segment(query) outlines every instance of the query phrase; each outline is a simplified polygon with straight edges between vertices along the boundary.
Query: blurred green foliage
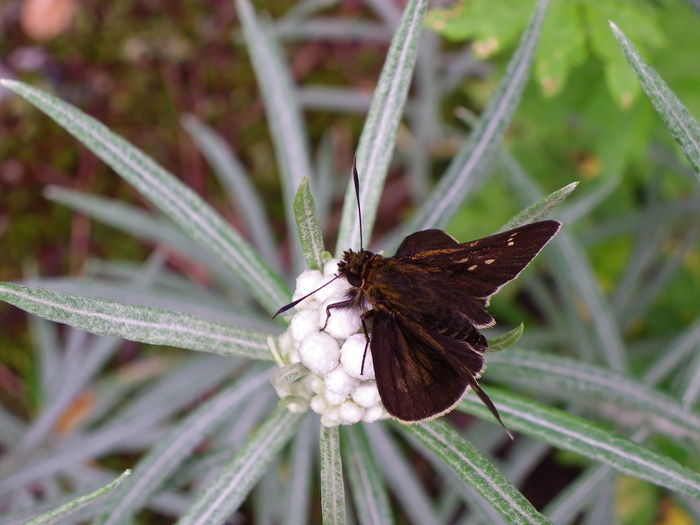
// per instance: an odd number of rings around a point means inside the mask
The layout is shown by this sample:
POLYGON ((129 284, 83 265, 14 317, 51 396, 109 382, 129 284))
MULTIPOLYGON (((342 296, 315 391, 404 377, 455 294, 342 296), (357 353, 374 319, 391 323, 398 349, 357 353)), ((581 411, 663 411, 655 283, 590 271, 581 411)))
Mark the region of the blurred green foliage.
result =
MULTIPOLYGON (((534 81, 526 91, 507 139, 507 147, 525 170, 550 189, 577 179, 583 181, 578 191, 585 192, 613 177, 625 180, 585 221, 603 228, 606 221, 624 214, 633 214, 653 203, 681 201, 696 192, 692 179, 677 175, 688 165, 649 102, 610 31, 607 20, 615 21, 694 115, 700 114, 700 79, 694 54, 700 46, 700 34, 697 30, 698 13, 684 2, 552 0, 544 23, 533 72, 534 81)), ((530 14, 534 2, 474 0, 463 0, 450 7, 430 10, 425 24, 451 42, 470 42, 472 54, 493 64, 497 74, 463 82, 460 88, 467 99, 478 107, 495 85, 530 14)), ((673 333, 695 316, 700 288, 700 249, 692 247, 663 294, 657 298, 647 325, 634 327, 637 333, 673 333)), ((519 208, 503 183, 490 183, 452 220, 453 232, 474 237, 491 232, 519 208)), ((625 269, 633 242, 628 236, 615 235, 586 247, 603 289, 610 291, 625 269)), ((660 258, 671 252, 679 241, 675 236, 661 245, 660 258)))

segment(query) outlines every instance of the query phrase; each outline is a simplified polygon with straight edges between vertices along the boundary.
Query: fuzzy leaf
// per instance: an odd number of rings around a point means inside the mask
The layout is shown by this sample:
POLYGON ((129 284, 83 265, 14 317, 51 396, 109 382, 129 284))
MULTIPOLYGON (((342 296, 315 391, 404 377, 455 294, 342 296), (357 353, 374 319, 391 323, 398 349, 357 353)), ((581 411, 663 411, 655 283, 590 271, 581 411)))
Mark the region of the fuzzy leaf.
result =
POLYGON ((296 433, 304 415, 294 414, 283 407, 277 407, 265 422, 248 440, 235 456, 197 498, 193 504, 180 519, 178 525, 203 525, 224 523, 245 500, 249 493, 267 470, 271 462, 279 452, 296 433))
POLYGON ((299 186, 294 203, 294 209, 298 233, 301 244, 303 254, 309 269, 323 269, 323 263, 324 243, 315 205, 308 179, 304 178, 299 186))
POLYGON ((287 301, 291 294, 278 275, 268 266, 251 246, 217 213, 197 195, 149 157, 122 138, 108 130, 104 125, 71 105, 43 91, 17 81, 3 80, 2 84, 20 95, 44 112, 85 145, 176 223, 193 239, 217 258, 227 270, 238 277, 252 295, 272 314, 287 301))
POLYGON ((700 125, 683 104, 674 94, 656 71, 646 64, 632 44, 625 35, 614 23, 610 21, 610 27, 621 48, 628 62, 641 84, 643 89, 668 128, 672 136, 680 146, 684 154, 690 162, 700 181, 700 125))
POLYGON ((452 468, 462 480, 473 488, 497 511, 512 524, 550 524, 551 522, 537 511, 532 505, 505 477, 494 465, 445 422, 440 420, 435 420, 412 425, 401 425, 401 431, 415 438, 452 468))
MULTIPOLYGON (((560 410, 547 407, 490 389, 489 394, 493 401, 497 405, 505 423, 511 428, 548 443, 555 447, 574 452, 594 460, 603 462, 622 472, 670 489, 696 499, 700 499, 700 475, 675 461, 629 440, 619 437, 584 420, 560 410)), ((459 408, 483 418, 492 418, 488 409, 472 396, 467 396, 459 408)))
POLYGON ((321 426, 320 449, 321 477, 321 506, 324 525, 346 525, 345 494, 339 438, 339 427, 329 427, 321 426))
POLYGON ((7 283, 0 283, 0 299, 42 318, 72 326, 99 335, 112 335, 139 342, 177 347, 229 356, 268 360, 272 357, 267 344, 267 335, 195 317, 191 315, 150 307, 133 305, 70 295, 38 288, 33 288, 7 283))

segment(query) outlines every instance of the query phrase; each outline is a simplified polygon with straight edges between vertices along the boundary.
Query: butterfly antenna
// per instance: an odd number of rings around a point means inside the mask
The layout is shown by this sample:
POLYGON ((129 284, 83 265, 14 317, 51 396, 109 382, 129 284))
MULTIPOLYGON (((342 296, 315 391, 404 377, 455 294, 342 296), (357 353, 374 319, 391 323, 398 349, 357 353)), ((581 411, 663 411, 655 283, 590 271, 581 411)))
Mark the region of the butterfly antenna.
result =
POLYGON ((356 197, 357 204, 358 214, 360 232, 360 247, 361 251, 364 249, 363 238, 362 217, 360 205, 359 186, 359 176, 356 167, 356 157, 353 162, 353 178, 356 197))
POLYGON ((337 279, 340 275, 336 275, 335 277, 323 285, 304 296, 299 299, 292 302, 280 308, 272 317, 273 319, 278 315, 294 307, 299 303, 312 295, 331 283, 337 279))

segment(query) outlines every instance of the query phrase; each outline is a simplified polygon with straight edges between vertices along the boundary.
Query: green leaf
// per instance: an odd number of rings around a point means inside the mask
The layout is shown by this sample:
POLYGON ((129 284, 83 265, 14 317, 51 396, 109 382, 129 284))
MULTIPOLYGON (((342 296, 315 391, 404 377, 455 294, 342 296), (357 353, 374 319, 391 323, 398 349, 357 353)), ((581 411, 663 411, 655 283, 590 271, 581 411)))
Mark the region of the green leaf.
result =
POLYGON ((296 195, 294 203, 294 209, 298 233, 301 244, 303 254, 309 269, 323 269, 323 263, 324 243, 313 197, 311 193, 310 187, 308 179, 303 178, 296 195))
POLYGON ((518 327, 502 335, 488 341, 487 353, 492 353, 499 352, 508 348, 516 343, 522 336, 524 329, 524 325, 522 322, 518 327))
POLYGON ((282 525, 307 525, 309 521, 308 515, 311 507, 310 500, 316 501, 317 494, 312 489, 312 476, 314 472, 315 460, 317 456, 318 444, 316 439, 318 420, 314 418, 306 418, 300 427, 295 437, 291 449, 288 479, 293 481, 288 484, 288 491, 286 497, 286 503, 282 502, 285 513, 282 525))
POLYGON ((123 483, 127 479, 132 471, 127 470, 115 480, 109 484, 91 493, 75 499, 57 508, 25 522, 24 525, 49 525, 61 521, 68 516, 75 513, 94 502, 108 495, 123 483))
MULTIPOLYGON (((600 359, 608 362, 611 368, 623 371, 627 366, 627 358, 619 326, 614 321, 614 316, 608 302, 603 296, 598 283, 583 251, 567 229, 562 229, 547 249, 555 263, 551 271, 556 272, 557 278, 572 299, 568 304, 573 305, 580 299, 592 321, 592 331, 598 343, 592 347, 599 352, 600 359)), ((518 197, 523 201, 527 201, 541 198, 542 192, 510 156, 503 154, 502 158, 507 159, 508 175, 518 197)), ((580 318, 580 312, 575 312, 576 318, 580 318)), ((585 345, 585 350, 590 351, 589 345, 585 345)), ((576 327, 583 328, 579 322, 576 327)))
POLYGON ((406 223, 403 230, 404 234, 396 237, 396 243, 407 234, 419 230, 430 228, 443 228, 447 222, 457 209, 483 180, 487 173, 507 126, 517 106, 527 81, 542 22, 548 1, 540 0, 529 24, 521 38, 519 46, 513 55, 504 76, 469 137, 451 163, 447 171, 411 220, 406 223))
MULTIPOLYGON (((547 407, 518 398, 510 394, 489 389, 489 395, 497 406, 502 417, 507 426, 556 447, 576 453, 594 460, 603 462, 622 472, 670 489, 696 499, 700 499, 700 475, 670 459, 629 440, 619 437, 584 420, 560 410, 547 407)), ((472 396, 467 396, 460 405, 460 409, 483 418, 492 418, 487 408, 472 396)))
POLYGON ((586 364, 570 359, 535 352, 518 350, 491 355, 489 359, 489 378, 511 382, 516 381, 551 394, 567 397, 575 396, 577 401, 597 404, 601 402, 616 403, 625 406, 628 414, 631 407, 656 427, 658 431, 674 435, 683 434, 693 438, 700 434, 700 414, 683 408, 678 402, 662 392, 653 389, 624 375, 604 368, 586 364))
POLYGON ((191 258, 204 264, 218 275, 223 275, 230 281, 230 274, 224 267, 219 260, 206 251, 202 252, 201 247, 179 228, 160 215, 155 215, 133 205, 120 201, 97 196, 50 185, 44 192, 46 197, 51 200, 67 206, 103 223, 125 232, 133 237, 151 242, 164 244, 179 252, 182 256, 191 258))
POLYGON ((349 425, 341 427, 341 446, 343 460, 351 486, 354 503, 359 522, 363 524, 390 524, 394 522, 385 485, 377 468, 375 458, 370 448, 364 428, 360 425, 349 425))
POLYGON ((249 176, 232 150, 222 137, 213 129, 202 122, 192 115, 188 115, 182 118, 182 124, 205 157, 226 190, 230 200, 232 200, 240 211, 240 216, 245 222, 247 232, 265 260, 278 271, 279 259, 272 231, 261 199, 251 182, 249 176))
POLYGON ((401 431, 415 438, 454 470, 462 480, 477 491, 489 504, 512 524, 551 524, 549 520, 536 511, 532 505, 505 477, 494 465, 445 422, 440 420, 435 420, 412 425, 401 425, 401 431))
POLYGON ((133 305, 140 305, 187 313, 200 318, 221 322, 225 324, 264 333, 279 333, 280 327, 265 314, 259 315, 259 312, 240 311, 231 302, 228 297, 213 297, 205 288, 184 290, 164 289, 160 287, 144 286, 137 282, 119 279, 111 280, 105 275, 99 279, 87 277, 46 278, 25 280, 20 284, 36 288, 40 288, 82 297, 106 300, 133 305))
POLYGON ((554 209, 560 205, 573 191, 578 186, 579 182, 573 182, 559 189, 526 208, 512 218, 497 231, 500 232, 506 231, 545 218, 554 209))
MULTIPOLYGON (((359 142, 356 159, 360 183, 359 195, 362 211, 365 240, 369 238, 372 231, 381 193, 395 146, 396 134, 403 114, 416 60, 418 46, 427 0, 410 0, 404 11, 398 27, 393 37, 372 101, 359 142)), ((360 233, 354 185, 351 179, 346 190, 335 256, 339 257, 345 249, 359 247, 360 233)))
POLYGON ((219 474, 197 498, 193 504, 180 519, 179 525, 200 525, 224 523, 245 500, 248 494, 263 475, 274 458, 285 445, 296 433, 304 415, 294 414, 283 407, 277 407, 265 422, 245 444, 219 474))
POLYGON ((641 84, 643 89, 687 158, 690 162, 700 181, 700 125, 678 98, 674 94, 655 70, 645 63, 625 34, 611 21, 610 27, 628 62, 641 84))
POLYGON ((607 86, 615 101, 621 109, 628 109, 639 94, 639 86, 635 80, 633 72, 627 68, 614 40, 607 27, 609 21, 614 20, 632 29, 635 36, 648 47, 658 47, 664 43, 664 37, 657 26, 658 10, 644 3, 614 2, 585 3, 584 11, 592 50, 603 62, 607 86))
POLYGON ((426 25, 447 39, 455 41, 477 40, 474 44, 475 52, 479 58, 484 58, 505 48, 517 39, 518 34, 526 24, 531 10, 531 3, 520 0, 502 0, 495 2, 488 0, 471 0, 453 3, 449 8, 431 9, 426 18, 426 25))
POLYGON ((345 492, 343 480, 342 463, 339 440, 339 432, 338 427, 326 427, 322 425, 320 438, 321 492, 321 507, 324 525, 346 525, 345 492))
POLYGON ((364 424, 375 457, 382 458, 378 465, 392 492, 405 511, 411 523, 419 523, 423 525, 439 525, 438 511, 426 489, 423 485, 419 475, 415 470, 403 447, 389 434, 387 426, 378 424, 364 424))
POLYGON ((266 384, 270 376, 270 367, 263 370, 258 370, 243 377, 226 387, 191 413, 150 448, 145 456, 141 458, 134 469, 133 475, 120 489, 117 497, 112 499, 96 523, 109 525, 131 521, 134 514, 139 511, 153 494, 161 488, 164 481, 176 470, 198 445, 222 423, 235 407, 249 400, 251 395, 266 384))
POLYGON ((553 96, 560 92, 565 85, 571 69, 583 63, 587 57, 586 40, 586 32, 579 15, 577 3, 565 0, 553 0, 543 25, 535 61, 535 76, 541 87, 544 94, 548 96, 553 96))
POLYGON ((266 360, 271 359, 266 335, 220 323, 205 320, 186 314, 151 307, 131 305, 117 302, 80 297, 58 292, 6 283, 0 283, 0 299, 45 319, 66 324, 99 335, 112 335, 139 342, 177 347, 223 355, 266 360))
POLYGON ((294 250, 299 250, 294 223, 293 203, 296 190, 304 177, 309 177, 313 172, 307 144, 307 134, 301 109, 296 98, 292 76, 287 67, 282 53, 270 29, 259 22, 249 0, 235 0, 236 6, 243 30, 243 34, 264 102, 269 126, 281 175, 281 181, 290 238, 294 250))
POLYGON ((197 242, 216 257, 230 272, 238 277, 252 295, 271 313, 287 302, 291 294, 278 275, 273 272, 252 247, 202 199, 154 161, 122 138, 108 130, 105 126, 76 108, 40 90, 17 81, 3 80, 2 84, 19 94, 44 112, 84 144, 169 217, 197 242))
POLYGON ((270 380, 274 388, 286 386, 304 377, 309 374, 309 369, 305 367, 302 363, 298 362, 279 368, 273 375, 270 380))

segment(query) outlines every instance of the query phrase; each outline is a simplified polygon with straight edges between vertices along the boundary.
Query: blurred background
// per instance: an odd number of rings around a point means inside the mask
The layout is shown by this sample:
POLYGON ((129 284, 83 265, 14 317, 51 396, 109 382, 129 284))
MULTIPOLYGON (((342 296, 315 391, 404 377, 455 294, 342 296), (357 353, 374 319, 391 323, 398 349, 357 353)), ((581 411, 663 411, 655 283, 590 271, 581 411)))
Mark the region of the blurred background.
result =
MULTIPOLYGON (((545 23, 532 77, 505 141, 505 147, 546 194, 573 181, 582 181, 571 200, 587 210, 574 223, 604 293, 613 291, 631 259, 648 257, 643 269, 652 281, 664 267, 664 289, 653 297, 646 315, 625 323, 626 337, 657 342, 672 337, 697 317, 700 290, 700 252, 697 241, 700 197, 690 168, 638 86, 608 28, 606 20, 614 20, 695 116, 700 115, 700 78, 696 51, 700 48, 698 1, 553 0, 545 23)), ((116 0, 111 2, 63 0, 4 0, 0 5, 0 77, 18 79, 48 91, 88 113, 144 151, 200 194, 241 231, 244 226, 180 121, 191 114, 215 129, 237 155, 264 201, 284 259, 287 252, 278 170, 258 86, 241 39, 233 1, 116 0)), ((0 280, 17 280, 27 275, 79 275, 88 257, 142 261, 153 248, 47 200, 42 193, 48 184, 142 204, 138 193, 40 111, 0 87, 0 280)), ((376 239, 405 218, 433 185, 468 134, 470 115, 479 114, 492 94, 535 2, 516 0, 466 2, 435 2, 429 12, 411 97, 374 234, 376 239)), ((275 28, 304 108, 311 152, 331 152, 331 203, 324 227, 327 245, 331 249, 357 140, 396 23, 405 4, 402 0, 253 1, 257 13, 275 28)), ((25 314, 16 308, 0 306, 0 400, 18 413, 32 413, 31 372, 25 314)), ((495 166, 494 173, 453 220, 447 231, 463 241, 488 235, 523 207, 495 166)), ((189 276, 206 280, 190 262, 174 261, 189 276)))

